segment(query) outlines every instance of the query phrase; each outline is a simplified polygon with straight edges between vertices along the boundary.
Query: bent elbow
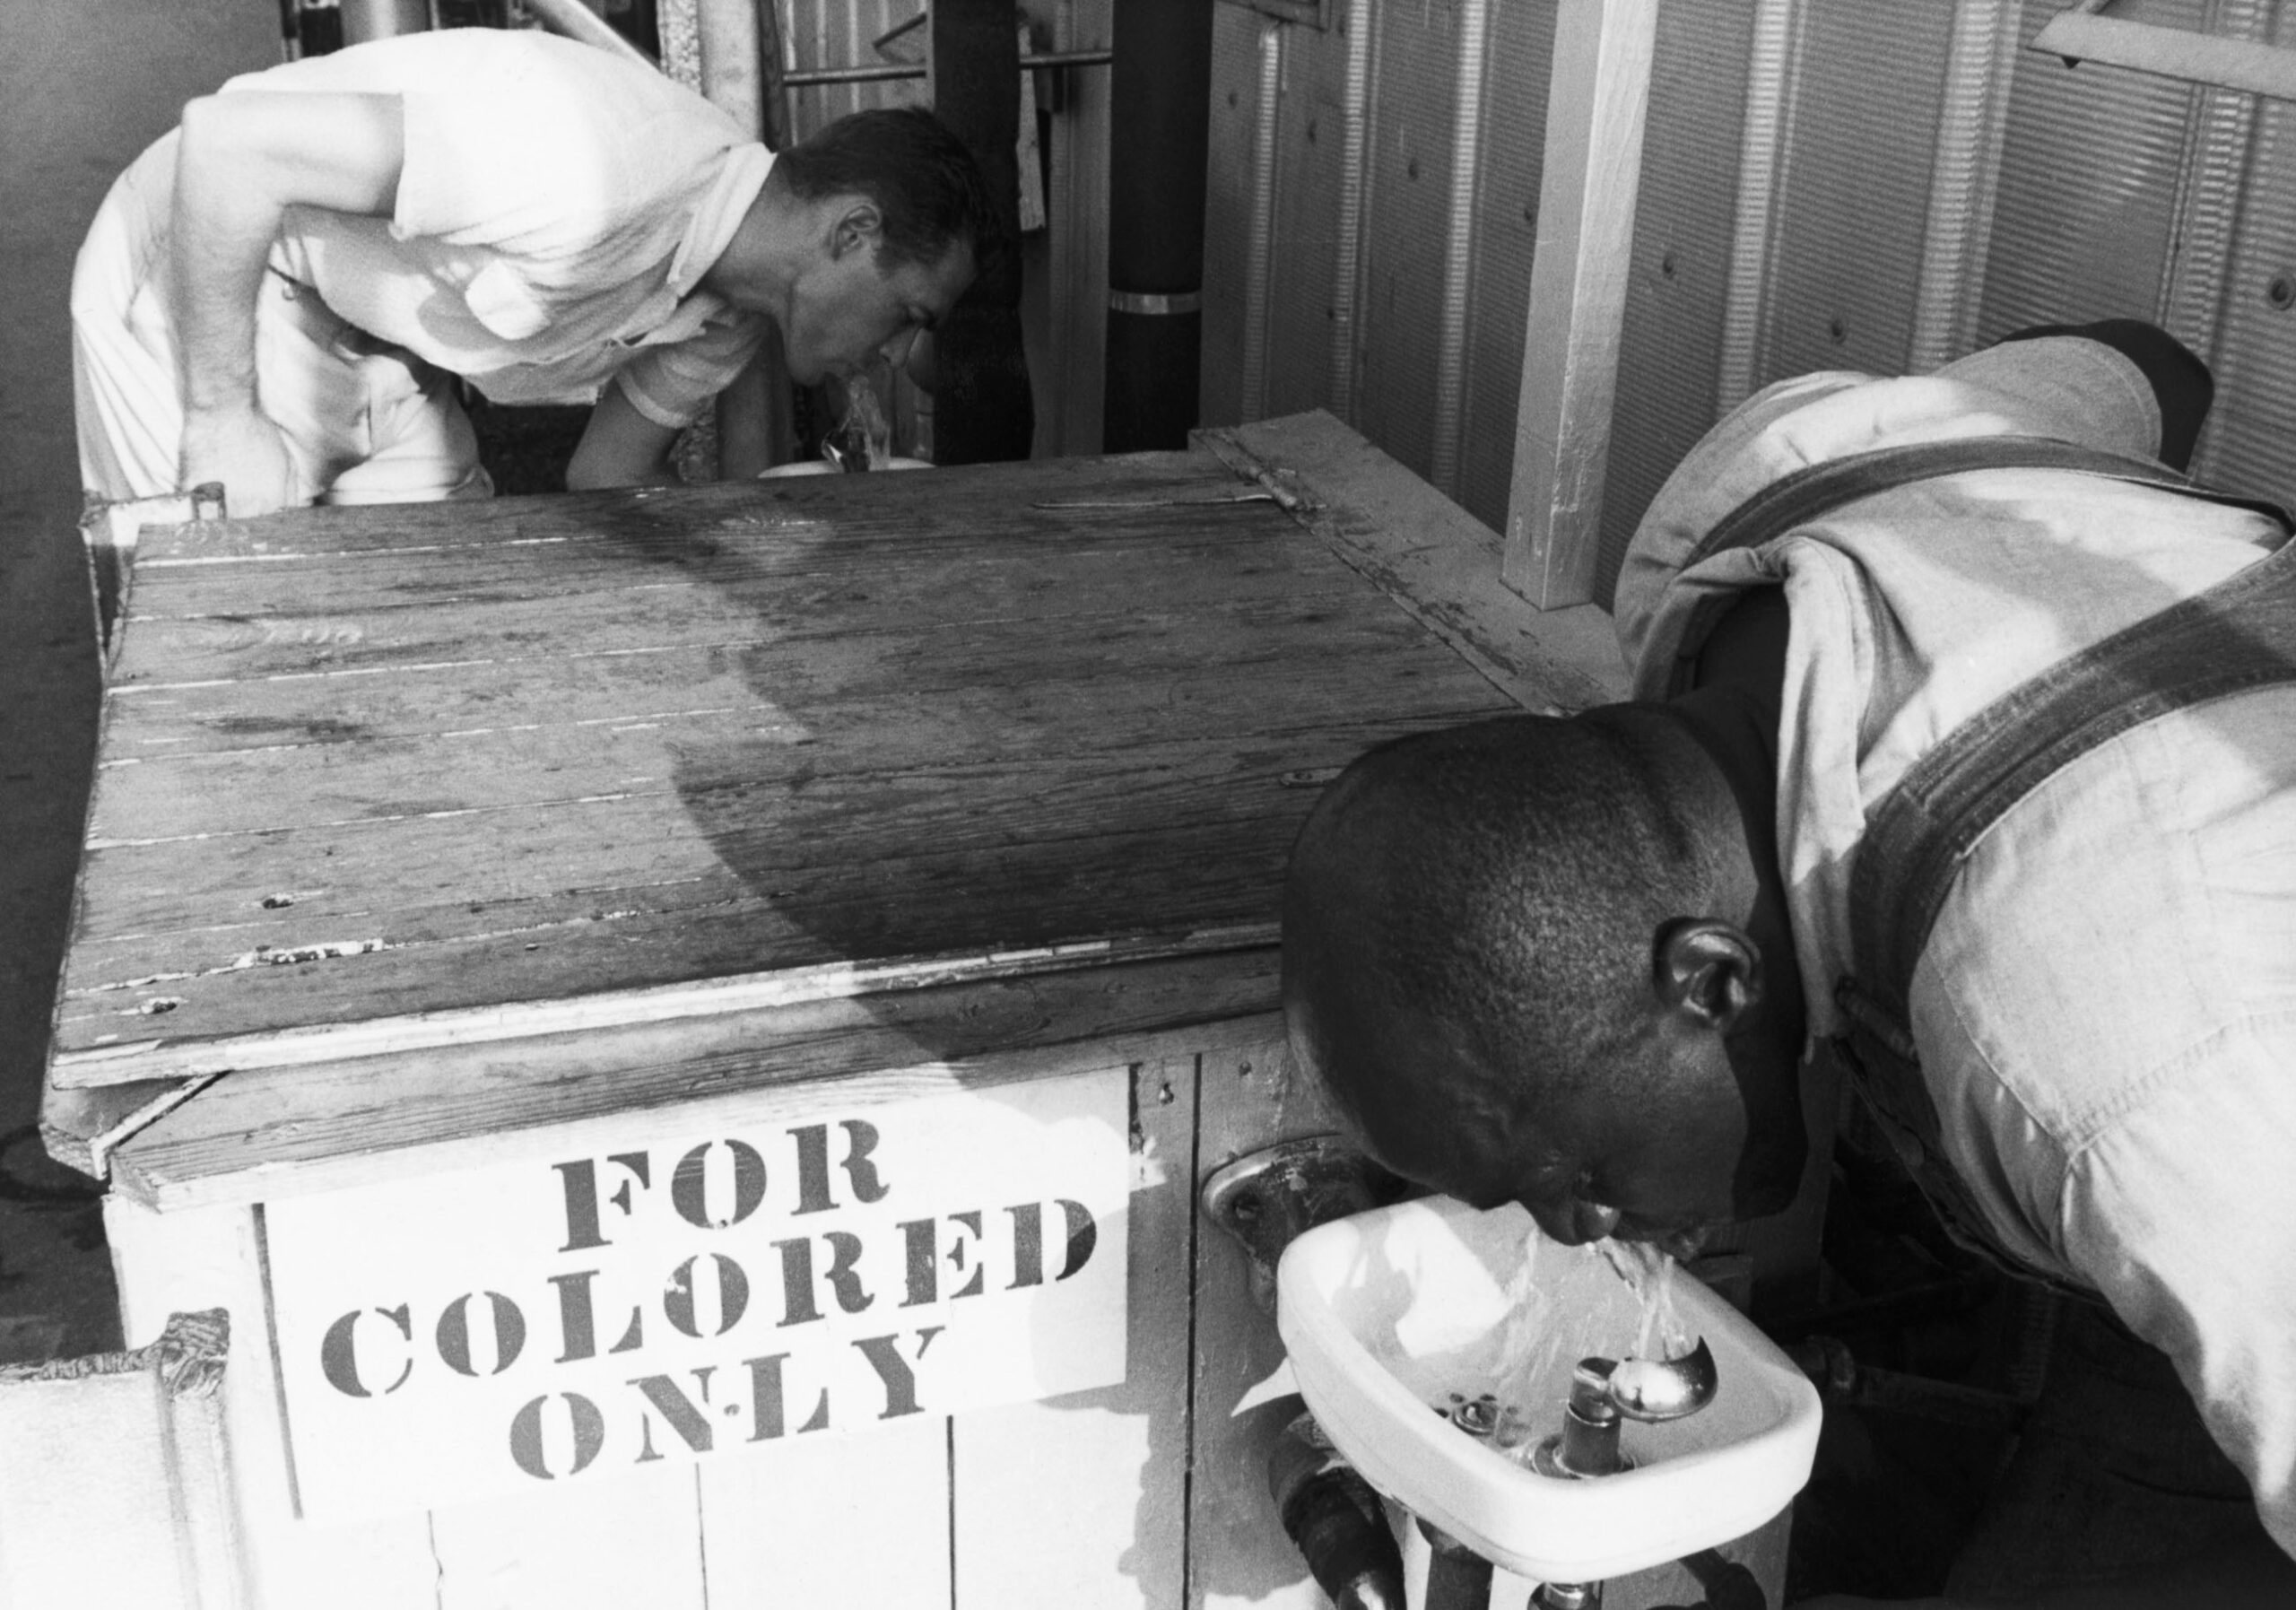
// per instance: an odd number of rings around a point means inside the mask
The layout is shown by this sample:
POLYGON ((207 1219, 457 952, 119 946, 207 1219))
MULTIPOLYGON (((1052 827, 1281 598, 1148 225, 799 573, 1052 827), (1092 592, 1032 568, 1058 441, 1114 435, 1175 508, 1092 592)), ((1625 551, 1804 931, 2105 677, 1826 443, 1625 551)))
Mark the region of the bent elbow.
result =
POLYGON ((183 108, 178 124, 182 149, 204 153, 217 147, 226 139, 230 122, 230 109, 221 94, 210 93, 188 100, 183 108))

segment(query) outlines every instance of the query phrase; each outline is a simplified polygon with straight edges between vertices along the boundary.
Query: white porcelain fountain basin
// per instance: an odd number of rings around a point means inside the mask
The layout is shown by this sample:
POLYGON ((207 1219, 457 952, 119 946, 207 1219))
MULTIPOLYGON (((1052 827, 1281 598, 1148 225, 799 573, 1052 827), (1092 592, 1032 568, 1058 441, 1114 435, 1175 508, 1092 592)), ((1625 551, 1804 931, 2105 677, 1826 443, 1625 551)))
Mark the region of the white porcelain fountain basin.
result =
POLYGON ((1674 1308, 1687 1333, 1705 1337, 1718 1364, 1718 1388, 1708 1406, 1682 1421, 1625 1425, 1621 1446, 1635 1467, 1605 1478, 1575 1481, 1542 1475, 1465 1433, 1435 1410, 1454 1391, 1472 1399, 1488 1391, 1529 1413, 1541 1436, 1561 1429, 1571 1369, 1581 1356, 1632 1354, 1643 1315, 1638 1299, 1591 1249, 1568 1249, 1539 1236, 1527 1213, 1515 1206, 1482 1214, 1448 1197, 1431 1197, 1331 1222, 1296 1238, 1279 1266, 1279 1327, 1305 1401, 1333 1443, 1375 1488, 1504 1568, 1536 1580, 1588 1583, 1648 1567, 1741 1536, 1773 1517, 1807 1481, 1820 1422, 1819 1398, 1802 1371, 1735 1309, 1687 1275, 1673 1281, 1674 1308))

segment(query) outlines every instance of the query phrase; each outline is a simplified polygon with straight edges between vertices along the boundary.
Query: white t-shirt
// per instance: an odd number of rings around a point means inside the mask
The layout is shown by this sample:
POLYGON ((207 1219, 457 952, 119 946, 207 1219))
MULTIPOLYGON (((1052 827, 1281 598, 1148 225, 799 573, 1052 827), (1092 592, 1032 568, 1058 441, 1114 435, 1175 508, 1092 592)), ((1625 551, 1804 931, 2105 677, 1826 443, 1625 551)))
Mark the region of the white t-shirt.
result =
MULTIPOLYGON (((2276 1540, 2296 1554, 2296 687, 2218 699, 2122 735, 2057 773, 2002 818, 1965 860, 1912 978, 1909 1014, 1948 1157, 2001 1240, 2039 1269, 2098 1288, 2133 1330, 2170 1355, 2219 1443, 2242 1466, 2276 1540)), ((1776 824, 1813 1034, 1834 1031, 1833 984, 1848 968, 1848 885, 1868 813, 1914 761, 1994 699, 2062 658, 2257 561, 2281 536, 2266 517, 2109 479, 2024 469, 1970 472, 1872 497, 1769 544, 1680 568, 1701 535, 1749 494, 1796 468, 1869 448, 1974 434, 2034 433, 2143 456, 2157 450, 2158 407, 2135 364, 2109 347, 2073 337, 2005 344, 1918 379, 1825 373, 1770 387, 1724 421, 1669 478, 1636 535, 1617 587, 1616 622, 1642 698, 1662 698, 1690 609, 1707 592, 1782 582, 1790 609, 1776 824)))
POLYGON ((596 48, 535 31, 474 29, 404 35, 236 78, 223 91, 395 93, 404 106, 404 161, 392 216, 370 218, 293 207, 270 259, 275 270, 317 290, 329 307, 360 328, 467 379, 501 403, 588 400, 615 374, 633 405, 658 424, 683 426, 741 371, 762 335, 762 315, 740 311, 696 283, 723 252, 765 181, 772 156, 725 113, 663 76, 596 48))

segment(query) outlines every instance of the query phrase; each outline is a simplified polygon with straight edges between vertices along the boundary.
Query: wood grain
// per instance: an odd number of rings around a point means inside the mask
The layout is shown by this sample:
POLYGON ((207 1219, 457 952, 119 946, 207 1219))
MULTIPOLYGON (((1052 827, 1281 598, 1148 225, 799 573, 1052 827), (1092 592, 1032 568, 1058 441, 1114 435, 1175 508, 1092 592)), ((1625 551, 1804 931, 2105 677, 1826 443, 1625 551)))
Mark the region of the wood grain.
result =
POLYGON ((1609 614, 1595 605, 1539 608, 1503 585, 1499 535, 1327 413, 1316 412, 1201 434, 1205 448, 1282 496, 1342 559, 1524 709, 1538 711, 1573 711, 1628 697, 1628 679, 1609 614))
POLYGON ((1288 841, 1324 777, 1381 738, 1509 708, 1491 683, 1255 483, 1201 453, 440 507, 325 511, 147 531, 112 690, 78 914, 57 1023, 55 1082, 83 1085, 230 1066, 373 1050, 373 1025, 404 1024, 408 1047, 436 1043, 429 1014, 531 1011, 523 1031, 552 1032, 559 1007, 715 980, 756 980, 898 957, 927 967, 1007 951, 1268 924, 1288 841))
POLYGON ((1557 16, 1507 530, 1505 573, 1509 583, 1542 608, 1581 605, 1593 598, 1599 558, 1600 520, 1659 0, 1561 0, 1557 16))
MULTIPOLYGON (((1296 1397, 1281 1397, 1239 1414, 1239 1404, 1284 1362, 1273 1313, 1260 1307, 1253 1293, 1250 1263, 1239 1241, 1206 1223, 1196 1240, 1191 1423, 1196 1479, 1191 1491, 1189 1610, 1316 1610, 1327 1603, 1283 1527, 1268 1488, 1268 1461, 1276 1440, 1302 1406, 1296 1397)), ((1335 1129, 1336 1122, 1315 1089, 1294 1073, 1281 1039, 1204 1058, 1197 1148, 1198 1182, 1222 1165, 1279 1141, 1335 1129)))
POLYGON ((595 1133, 631 1144, 691 1131, 719 1109, 759 1112, 761 1092, 781 1091, 794 1111, 819 1105, 822 1083, 837 1082, 842 1100, 897 1099, 935 1087, 996 1083, 1072 1071, 1081 1055, 1105 1063, 1146 1060, 1267 1038, 1275 1030, 1276 960, 1272 948, 1239 953, 1119 964, 685 1018, 665 1026, 640 1024, 230 1075, 121 1145, 114 1158, 115 1191, 172 1212, 213 1202, 259 1200, 509 1158, 573 1144, 595 1133))

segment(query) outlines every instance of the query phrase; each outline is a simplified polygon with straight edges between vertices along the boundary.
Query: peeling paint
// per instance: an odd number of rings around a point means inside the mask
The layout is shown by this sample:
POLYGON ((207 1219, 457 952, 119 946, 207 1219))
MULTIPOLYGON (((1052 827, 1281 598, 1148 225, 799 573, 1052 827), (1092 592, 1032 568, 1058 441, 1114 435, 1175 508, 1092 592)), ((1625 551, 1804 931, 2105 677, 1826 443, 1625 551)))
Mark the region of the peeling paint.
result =
POLYGON ((389 947, 380 937, 351 941, 331 942, 306 945, 276 947, 262 945, 232 960, 227 971, 261 966, 289 965, 372 953, 389 947))

